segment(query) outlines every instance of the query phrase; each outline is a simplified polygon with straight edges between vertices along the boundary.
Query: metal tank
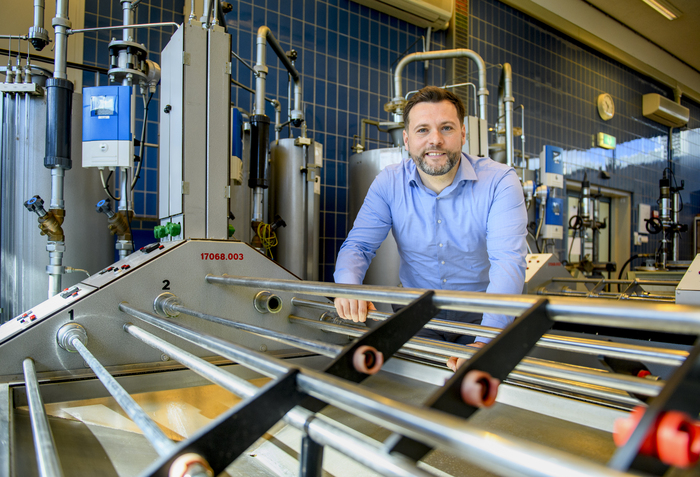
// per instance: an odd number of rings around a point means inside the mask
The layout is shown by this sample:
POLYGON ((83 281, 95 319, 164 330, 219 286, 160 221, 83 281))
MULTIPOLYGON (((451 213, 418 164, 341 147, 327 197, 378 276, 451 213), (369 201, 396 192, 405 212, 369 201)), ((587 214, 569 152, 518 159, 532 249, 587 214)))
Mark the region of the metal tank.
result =
MULTIPOLYGON (((23 202, 38 194, 48 203, 51 197, 51 173, 44 166, 46 127, 46 96, 5 93, 0 104, 0 115, 2 122, 0 133, 0 305, 1 309, 0 322, 6 321, 46 299, 48 295, 48 278, 46 267, 49 263, 49 255, 46 250, 47 238, 40 235, 36 214, 25 209, 23 202)), ((65 206, 67 212, 62 226, 66 236, 66 248, 63 265, 94 273, 113 261, 113 240, 100 214, 95 212, 95 204, 105 197, 96 170, 82 169, 80 157, 82 134, 82 94, 73 93, 72 135, 73 168, 65 174, 65 206)), ((83 272, 63 275, 62 288, 70 287, 87 277, 83 272)))
MULTIPOLYGON (((349 211, 350 226, 353 224, 371 184, 380 171, 389 165, 401 162, 404 157, 403 148, 395 147, 391 148, 375 149, 352 155, 349 159, 349 211)), ((373 285, 396 286, 400 284, 399 275, 400 260, 396 243, 391 230, 378 250, 368 269, 363 284, 373 285)))
POLYGON ((296 145, 300 139, 287 138, 271 143, 270 154, 272 166, 271 185, 269 195, 270 223, 277 214, 285 221, 287 227, 281 227, 276 230, 278 244, 275 248, 272 257, 276 262, 302 279, 318 280, 320 241, 319 229, 320 217, 320 178, 316 171, 322 164, 322 146, 315 142, 307 146, 308 158, 304 158, 304 147, 296 145))

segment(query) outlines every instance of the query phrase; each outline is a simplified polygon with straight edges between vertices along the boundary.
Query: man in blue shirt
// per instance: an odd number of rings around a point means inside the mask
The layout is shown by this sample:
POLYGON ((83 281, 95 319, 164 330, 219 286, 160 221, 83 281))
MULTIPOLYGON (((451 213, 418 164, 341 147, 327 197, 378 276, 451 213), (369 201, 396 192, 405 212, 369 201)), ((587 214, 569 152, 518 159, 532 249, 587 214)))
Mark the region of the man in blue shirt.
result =
MULTIPOLYGON (((401 257, 400 279, 403 287, 515 294, 522 293, 525 274, 527 216, 521 184, 513 169, 490 159, 466 155, 460 151, 466 140, 466 131, 463 120, 465 111, 461 100, 451 92, 438 87, 426 87, 411 97, 404 109, 404 144, 410 159, 387 167, 377 176, 370 188, 353 226, 338 255, 334 277, 337 283, 361 284, 370 262, 391 228, 401 257)), ((442 311, 438 318, 503 328, 512 321, 512 317, 485 313, 482 320, 481 314, 442 311)), ((368 310, 375 308, 367 301, 336 298, 335 306, 341 318, 364 322, 368 310)), ((472 337, 424 330, 417 335, 465 344, 472 341, 472 337)), ((451 357, 447 365, 454 369, 462 363, 451 357)), ((487 339, 477 338, 476 346, 482 346, 487 339)))

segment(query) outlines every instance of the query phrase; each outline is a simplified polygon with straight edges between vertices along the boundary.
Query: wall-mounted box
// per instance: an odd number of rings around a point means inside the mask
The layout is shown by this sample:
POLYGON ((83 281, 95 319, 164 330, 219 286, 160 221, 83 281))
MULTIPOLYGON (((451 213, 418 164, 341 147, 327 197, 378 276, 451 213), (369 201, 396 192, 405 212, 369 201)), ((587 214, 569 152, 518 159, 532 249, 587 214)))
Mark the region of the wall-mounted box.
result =
POLYGON ((689 109, 656 93, 643 95, 643 115, 648 118, 667 126, 674 127, 679 127, 688 123, 689 119, 689 109))

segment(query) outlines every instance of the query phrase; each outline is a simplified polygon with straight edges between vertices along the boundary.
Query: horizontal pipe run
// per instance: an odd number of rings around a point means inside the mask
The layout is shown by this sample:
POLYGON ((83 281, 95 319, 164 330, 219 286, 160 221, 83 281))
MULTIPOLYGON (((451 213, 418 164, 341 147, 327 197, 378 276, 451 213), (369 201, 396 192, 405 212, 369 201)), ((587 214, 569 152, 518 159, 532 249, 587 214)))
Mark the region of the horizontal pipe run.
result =
MULTIPOLYGON (((565 299, 549 299, 547 311, 552 319, 564 322, 625 328, 688 334, 700 334, 700 307, 685 305, 626 303, 569 298, 565 299)), ((405 305, 419 297, 427 290, 363 285, 350 285, 321 282, 275 279, 262 279, 254 277, 242 277, 206 275, 205 279, 209 283, 303 293, 319 296, 328 296, 359 299, 405 305)), ((437 308, 461 311, 495 313, 516 316, 533 306, 539 298, 535 296, 523 295, 511 295, 442 290, 437 290, 432 301, 437 308)))
MULTIPOLYGON (((108 30, 123 30, 125 25, 117 25, 115 26, 96 27, 81 29, 69 29, 66 31, 67 35, 79 33, 108 30)), ((173 26, 179 29, 180 25, 178 23, 172 22, 163 22, 159 23, 133 24, 129 24, 129 29, 144 28, 160 27, 165 26, 173 26)))
POLYGON ((673 304, 675 303, 675 296, 651 295, 643 295, 639 296, 633 295, 627 295, 623 293, 615 293, 601 292, 595 293, 572 290, 562 290, 556 291, 542 290, 538 290, 537 294, 543 296, 576 297, 582 297, 598 299, 618 300, 626 302, 662 303, 673 304))
POLYGON ((551 279, 552 282, 563 282, 605 284, 625 284, 629 285, 633 284, 646 285, 671 286, 675 286, 679 284, 681 280, 653 280, 637 279, 633 280, 611 279, 599 279, 577 278, 556 277, 551 279))
MULTIPOLYGON (((305 432, 320 444, 329 446, 350 457, 371 469, 384 475, 402 477, 430 477, 430 475, 417 468, 414 463, 400 457, 386 454, 376 446, 348 434, 327 421, 316 419, 315 414, 300 406, 296 406, 284 416, 284 421, 305 432)), ((259 390, 257 386, 222 369, 165 341, 132 324, 127 324, 123 327, 127 333, 154 348, 159 350, 211 382, 242 398, 253 397, 259 390)))
POLYGON ((56 446, 46 413, 39 389, 39 386, 34 365, 34 361, 30 358, 26 358, 23 362, 23 366, 27 398, 29 407, 30 419, 37 462, 38 471, 41 477, 61 477, 63 474, 56 450, 56 446))
MULTIPOLYGON (((648 346, 639 346, 622 343, 612 343, 607 341, 578 338, 545 334, 536 345, 545 348, 569 351, 579 353, 605 356, 633 360, 642 360, 646 362, 675 366, 679 366, 688 356, 689 352, 648 346)), ((501 332, 501 328, 488 327, 474 324, 432 319, 424 328, 467 335, 494 338, 501 332)), ((293 297, 291 301, 292 305, 316 309, 335 313, 335 306, 329 304, 293 297)), ((379 320, 384 320, 392 315, 388 313, 375 311, 367 313, 368 318, 379 320)))
POLYGON ((141 430, 146 438, 160 456, 168 455, 175 447, 175 443, 168 438, 161 430, 155 422, 151 420, 145 412, 90 352, 80 340, 77 336, 70 340, 70 344, 72 345, 85 361, 105 387, 130 418, 141 430))
MULTIPOLYGON (((441 412, 417 407, 399 402, 333 376, 307 369, 302 369, 296 380, 301 391, 353 414, 367 419, 391 430, 428 443, 433 446, 447 446, 487 470, 505 475, 518 475, 536 477, 557 477, 564 475, 571 477, 586 477, 593 475, 604 477, 620 477, 628 475, 571 455, 511 437, 507 438, 471 427, 459 419, 441 412)), ((200 332, 132 307, 123 301, 119 306, 120 310, 135 317, 213 352, 270 376, 276 377, 296 368, 283 361, 200 332)))
POLYGON ((168 304, 169 309, 208 321, 244 331, 250 333, 275 341, 326 356, 330 357, 334 357, 342 351, 343 346, 323 342, 318 340, 304 338, 253 325, 230 320, 189 309, 183 306, 175 304, 168 304))
MULTIPOLYGON (((525 358, 514 369, 552 378, 570 380, 592 385, 597 385, 648 396, 656 396, 663 387, 663 383, 636 377, 597 371, 536 358, 525 358)), ((404 345, 406 349, 414 349, 461 358, 470 359, 475 351, 471 348, 455 344, 420 338, 413 338, 404 345)), ((362 329, 350 326, 320 322, 290 315, 290 321, 315 326, 320 323, 323 330, 357 337, 365 333, 362 329)))

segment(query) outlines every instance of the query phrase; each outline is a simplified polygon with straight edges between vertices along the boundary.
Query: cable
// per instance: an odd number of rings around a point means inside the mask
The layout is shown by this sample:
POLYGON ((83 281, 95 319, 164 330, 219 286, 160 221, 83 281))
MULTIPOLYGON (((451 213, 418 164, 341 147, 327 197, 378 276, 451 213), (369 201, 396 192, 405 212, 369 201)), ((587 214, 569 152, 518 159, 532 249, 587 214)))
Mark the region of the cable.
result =
POLYGON ((270 258, 273 259, 273 257, 271 249, 278 244, 278 240, 276 234, 272 229, 270 224, 267 224, 260 222, 257 228, 257 234, 260 239, 263 246, 270 254, 270 258))
POLYGON ((109 189, 109 187, 108 183, 113 173, 111 170, 106 180, 105 179, 103 173, 103 168, 99 169, 100 176, 102 183, 103 188, 110 198, 116 202, 117 202, 121 199, 113 196, 109 189))
POLYGON ((153 94, 152 92, 146 102, 146 96, 145 94, 142 96, 144 104, 144 117, 140 145, 139 158, 140 158, 134 178, 131 185, 132 192, 140 176, 141 171, 144 160, 146 128, 147 126, 148 110, 153 94))

